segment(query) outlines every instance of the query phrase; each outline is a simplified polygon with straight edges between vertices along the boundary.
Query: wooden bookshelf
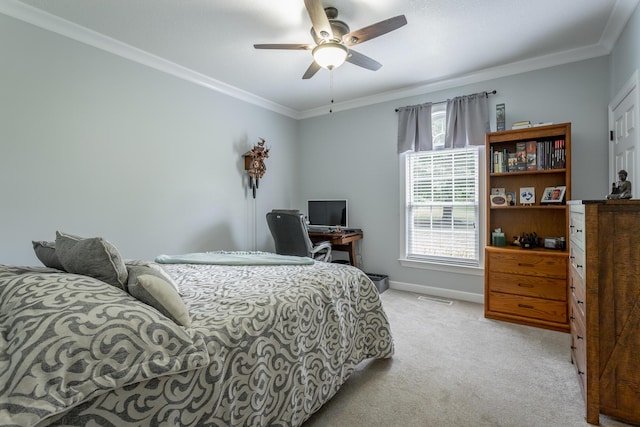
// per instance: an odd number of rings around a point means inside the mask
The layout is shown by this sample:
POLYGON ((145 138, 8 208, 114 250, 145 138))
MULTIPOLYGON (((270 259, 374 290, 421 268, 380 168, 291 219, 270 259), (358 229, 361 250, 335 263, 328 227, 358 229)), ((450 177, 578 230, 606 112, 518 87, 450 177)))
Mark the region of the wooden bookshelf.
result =
POLYGON ((565 201, 571 199, 571 123, 560 124, 488 133, 486 139, 487 193, 490 194, 492 188, 502 188, 507 192, 516 192, 516 206, 493 206, 487 200, 487 245, 485 249, 485 317, 561 331, 569 331, 568 312, 568 226, 569 217, 565 201), (536 141, 536 163, 533 169, 529 163, 526 170, 509 171, 506 160, 501 167, 496 167, 496 153, 502 153, 503 161, 508 153, 516 152, 518 144, 536 141), (512 245, 515 237, 524 233, 536 233, 541 245, 528 249, 512 245), (563 202, 548 204, 543 204, 541 199, 545 194, 545 188, 565 186, 563 202), (535 197, 530 205, 521 205, 519 196, 521 188, 534 188, 535 197), (565 238, 565 249, 549 249, 544 247, 544 238, 565 238), (499 228, 505 234, 506 246, 502 247, 492 246, 492 232, 499 228))

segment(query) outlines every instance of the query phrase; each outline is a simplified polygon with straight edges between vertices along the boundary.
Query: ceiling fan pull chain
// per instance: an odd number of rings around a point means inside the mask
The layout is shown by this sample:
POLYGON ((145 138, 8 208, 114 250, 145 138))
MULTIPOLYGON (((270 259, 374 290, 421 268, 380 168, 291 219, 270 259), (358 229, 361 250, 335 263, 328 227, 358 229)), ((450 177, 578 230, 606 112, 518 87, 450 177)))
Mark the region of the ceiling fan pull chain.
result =
POLYGON ((334 102, 333 95, 333 75, 334 77, 333 70, 332 70, 329 71, 330 75, 330 106, 329 113, 333 113, 332 107, 334 102))

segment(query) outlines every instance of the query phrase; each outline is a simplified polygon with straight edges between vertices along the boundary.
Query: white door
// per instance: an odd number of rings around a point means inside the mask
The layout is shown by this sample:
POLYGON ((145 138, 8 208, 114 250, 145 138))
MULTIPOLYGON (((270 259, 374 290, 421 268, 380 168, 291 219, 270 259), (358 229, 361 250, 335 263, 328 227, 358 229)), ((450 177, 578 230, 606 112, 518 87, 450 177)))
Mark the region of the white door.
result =
POLYGON ((638 69, 609 106, 609 125, 611 132, 609 150, 609 182, 608 187, 610 192, 612 182, 618 181, 618 171, 624 168, 628 173, 627 180, 631 182, 633 198, 640 198, 640 163, 638 159, 638 152, 640 148, 640 132, 638 128, 640 120, 640 114, 639 71, 638 69))

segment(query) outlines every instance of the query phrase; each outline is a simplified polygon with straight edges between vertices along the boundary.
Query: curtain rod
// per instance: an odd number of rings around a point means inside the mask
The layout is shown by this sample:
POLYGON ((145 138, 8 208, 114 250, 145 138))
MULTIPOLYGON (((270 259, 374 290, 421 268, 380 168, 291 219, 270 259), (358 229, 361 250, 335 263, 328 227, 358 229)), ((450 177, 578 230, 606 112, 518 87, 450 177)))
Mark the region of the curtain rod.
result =
MULTIPOLYGON (((487 91, 487 96, 490 95, 496 94, 498 92, 495 90, 491 90, 493 91, 487 91)), ((445 101, 432 102, 432 104, 438 104, 447 102, 447 100, 443 100, 445 101)), ((397 112, 400 110, 397 108, 396 107, 395 112, 397 112)))

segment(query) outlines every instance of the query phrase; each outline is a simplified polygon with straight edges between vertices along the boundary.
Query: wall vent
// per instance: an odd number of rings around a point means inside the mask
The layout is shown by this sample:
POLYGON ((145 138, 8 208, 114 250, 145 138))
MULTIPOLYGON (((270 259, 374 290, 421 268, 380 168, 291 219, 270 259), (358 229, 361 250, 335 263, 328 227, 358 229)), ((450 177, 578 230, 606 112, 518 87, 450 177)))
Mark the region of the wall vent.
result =
POLYGON ((447 305, 452 305, 454 301, 444 298, 423 295, 418 297, 418 300, 432 302, 434 302, 447 305))

